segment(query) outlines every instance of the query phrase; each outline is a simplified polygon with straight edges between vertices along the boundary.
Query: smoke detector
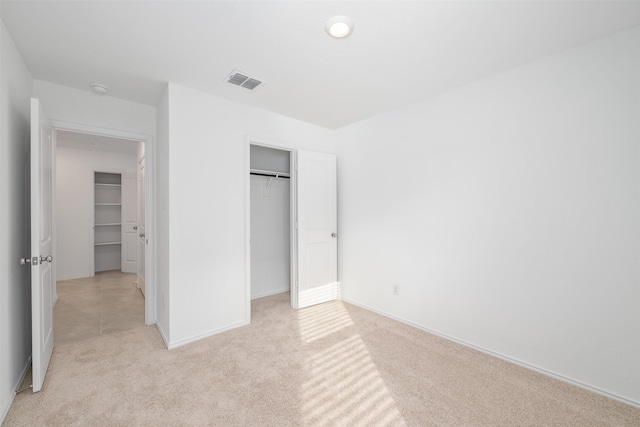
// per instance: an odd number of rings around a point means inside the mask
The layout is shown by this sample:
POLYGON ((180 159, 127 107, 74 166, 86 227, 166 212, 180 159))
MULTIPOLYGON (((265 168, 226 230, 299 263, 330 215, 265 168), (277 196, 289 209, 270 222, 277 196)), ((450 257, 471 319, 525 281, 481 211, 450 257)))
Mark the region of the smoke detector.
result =
POLYGON ((93 92, 100 95, 104 95, 108 93, 109 92, 109 88, 105 85, 98 83, 94 83, 90 85, 93 92))
POLYGON ((264 84, 263 80, 257 78, 251 77, 246 73, 237 70, 233 70, 226 78, 225 80, 229 83, 242 87, 246 89, 253 90, 260 86, 264 84))

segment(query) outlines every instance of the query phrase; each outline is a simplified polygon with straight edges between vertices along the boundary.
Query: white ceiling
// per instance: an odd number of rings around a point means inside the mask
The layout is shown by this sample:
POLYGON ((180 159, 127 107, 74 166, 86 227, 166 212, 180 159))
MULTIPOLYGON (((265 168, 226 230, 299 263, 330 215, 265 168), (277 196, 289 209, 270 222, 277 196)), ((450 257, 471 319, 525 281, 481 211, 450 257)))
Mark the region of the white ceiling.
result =
POLYGON ((109 137, 61 130, 56 130, 56 142, 58 146, 63 147, 104 152, 110 152, 136 156, 138 144, 137 141, 109 137))
POLYGON ((155 106, 168 81, 330 128, 335 128, 394 109, 623 29, 640 24, 640 1, 378 1, 259 1, 8 1, 2 0, 2 17, 34 78, 86 90, 92 82, 104 83, 111 88, 110 95, 155 106), (340 40, 330 38, 324 31, 324 21, 335 15, 347 15, 353 19, 356 28, 350 37, 340 40), (252 92, 227 83, 223 80, 234 68, 265 80, 266 84, 252 92))

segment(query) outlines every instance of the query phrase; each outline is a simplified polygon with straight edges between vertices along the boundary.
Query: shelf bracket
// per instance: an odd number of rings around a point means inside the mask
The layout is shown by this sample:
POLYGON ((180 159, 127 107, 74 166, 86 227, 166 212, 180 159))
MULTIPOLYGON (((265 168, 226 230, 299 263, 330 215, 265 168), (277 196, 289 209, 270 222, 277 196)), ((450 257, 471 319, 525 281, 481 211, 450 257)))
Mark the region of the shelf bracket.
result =
POLYGON ((265 186, 264 193, 264 197, 270 197, 270 186, 271 186, 274 179, 278 177, 277 173, 275 176, 276 177, 269 177, 269 179, 265 186))
MULTIPOLYGON (((273 181, 274 177, 270 177, 270 178, 266 186, 266 188, 267 192, 268 192, 271 185, 273 181)), ((279 177, 276 174, 275 178, 279 177)))

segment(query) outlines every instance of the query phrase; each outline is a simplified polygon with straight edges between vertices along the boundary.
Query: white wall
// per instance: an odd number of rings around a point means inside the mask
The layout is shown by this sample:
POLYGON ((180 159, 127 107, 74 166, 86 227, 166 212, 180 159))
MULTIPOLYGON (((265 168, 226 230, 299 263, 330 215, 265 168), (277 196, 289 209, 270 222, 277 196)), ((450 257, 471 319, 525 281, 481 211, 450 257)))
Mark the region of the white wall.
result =
POLYGON ((253 299, 288 291, 290 287, 291 274, 290 221, 290 179, 282 178, 273 178, 262 176, 250 176, 251 241, 251 295, 253 299))
MULTIPOLYGON (((136 173, 137 161, 136 155, 130 155, 108 152, 78 149, 63 147, 58 146, 56 159, 57 163, 56 179, 57 255, 57 280, 94 276, 92 265, 93 251, 94 190, 93 183, 93 175, 95 171, 120 173, 131 172, 136 173)), ((58 143, 62 142, 59 138, 58 143)))
POLYGON ((639 404, 640 400, 640 179, 640 27, 636 27, 399 110, 339 130, 339 173, 340 275, 345 299, 639 404), (392 296, 392 283, 400 284, 400 297, 392 296))
POLYGON ((15 395, 14 392, 23 373, 27 368, 31 352, 30 267, 19 266, 19 258, 29 256, 29 228, 28 189, 30 117, 31 76, 3 23, 0 22, 0 287, 0 425, 4 418, 15 395))
MULTIPOLYGON (((169 252, 171 346, 179 345, 226 329, 244 324, 247 320, 246 257, 246 183, 249 177, 246 171, 247 148, 246 136, 256 136, 282 142, 283 146, 333 152, 335 147, 333 131, 236 103, 170 83, 168 96, 169 114, 170 154, 168 161, 170 204, 170 247, 161 249, 169 252)), ((159 175, 164 175, 166 171, 157 170, 159 175)))
POLYGON ((151 106, 137 103, 113 97, 94 94, 88 91, 84 91, 34 79, 33 86, 33 96, 40 99, 49 119, 64 122, 146 135, 155 135, 155 108, 151 106))

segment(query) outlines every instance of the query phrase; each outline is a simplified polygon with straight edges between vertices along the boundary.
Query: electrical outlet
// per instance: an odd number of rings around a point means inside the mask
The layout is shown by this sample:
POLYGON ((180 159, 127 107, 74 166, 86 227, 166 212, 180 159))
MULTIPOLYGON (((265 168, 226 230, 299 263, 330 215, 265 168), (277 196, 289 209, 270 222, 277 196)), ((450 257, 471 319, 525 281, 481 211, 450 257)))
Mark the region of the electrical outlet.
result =
POLYGON ((392 284, 392 295, 399 296, 399 284, 392 284))

